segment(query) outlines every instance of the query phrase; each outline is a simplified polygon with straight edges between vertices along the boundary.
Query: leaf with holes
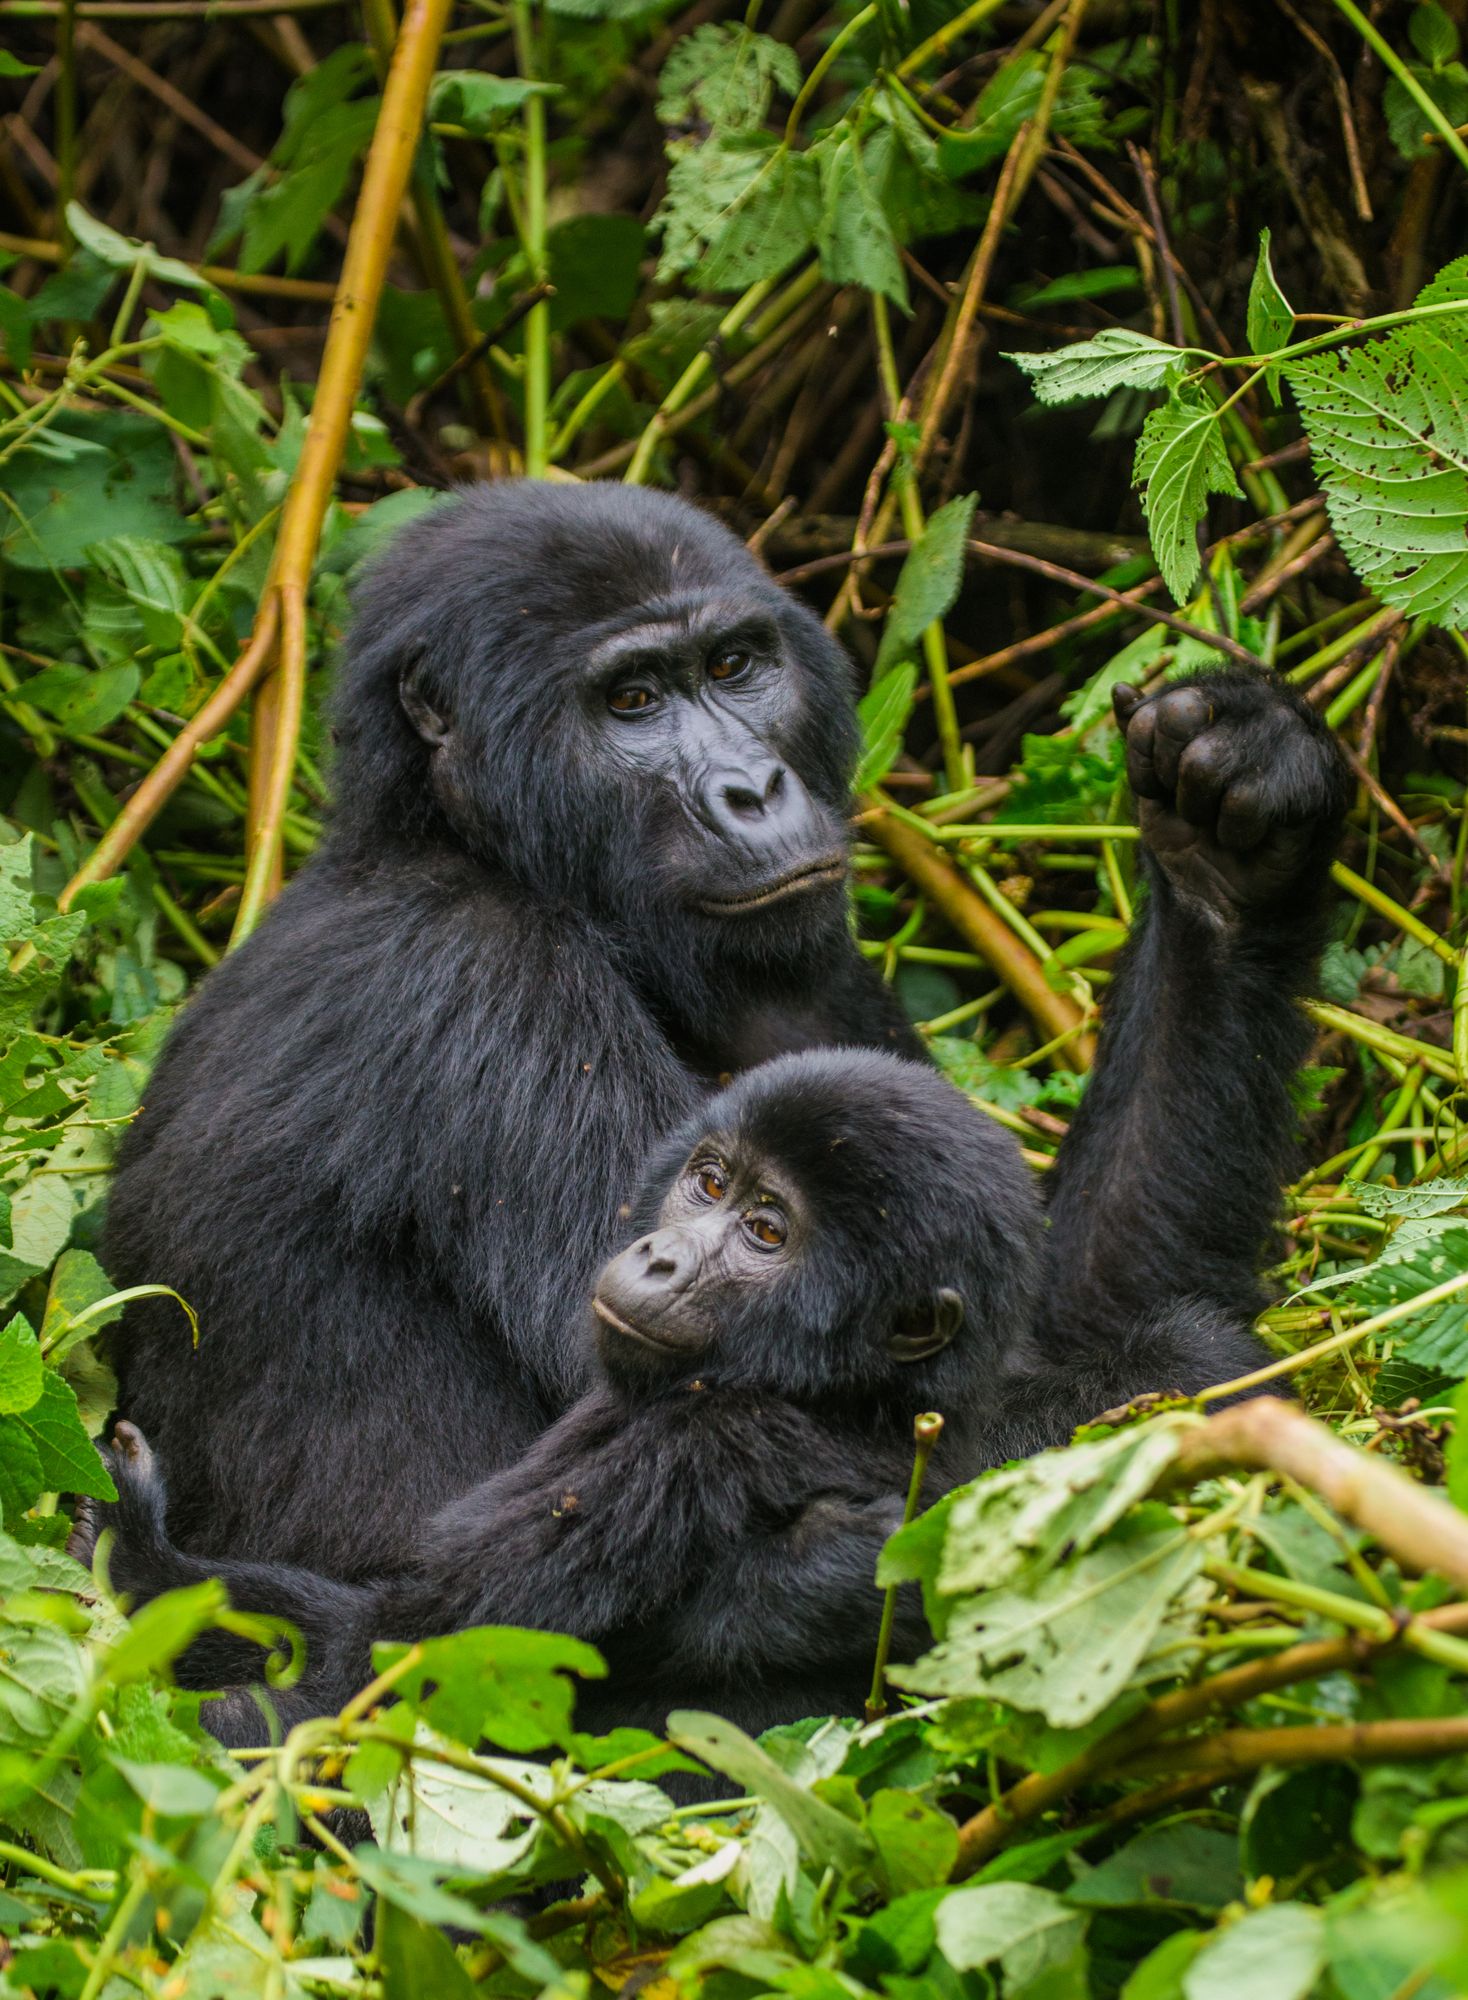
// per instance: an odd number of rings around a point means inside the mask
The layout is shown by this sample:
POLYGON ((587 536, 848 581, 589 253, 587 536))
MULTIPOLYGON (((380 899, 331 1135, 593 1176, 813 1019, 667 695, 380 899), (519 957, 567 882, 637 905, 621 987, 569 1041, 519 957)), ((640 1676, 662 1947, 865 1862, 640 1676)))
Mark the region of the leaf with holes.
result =
POLYGON ((1058 404, 1104 396, 1123 388, 1149 390, 1169 387, 1180 376, 1190 350, 1177 348, 1129 328, 1106 329, 1091 339, 1051 353, 1010 353, 1005 356, 1029 375, 1035 396, 1043 403, 1058 404))
POLYGON ((1202 569, 1197 537, 1210 493, 1242 498, 1224 446, 1217 407, 1195 391, 1180 391, 1147 418, 1138 443, 1134 465, 1133 483, 1144 487, 1144 505, 1153 552, 1162 575, 1177 602, 1186 603, 1202 569))
POLYGON ((1465 322, 1446 316, 1404 328, 1366 347, 1312 356, 1288 365, 1284 372, 1299 403, 1337 541, 1360 578, 1385 604, 1451 626, 1468 619, 1468 369, 1462 335, 1465 322))

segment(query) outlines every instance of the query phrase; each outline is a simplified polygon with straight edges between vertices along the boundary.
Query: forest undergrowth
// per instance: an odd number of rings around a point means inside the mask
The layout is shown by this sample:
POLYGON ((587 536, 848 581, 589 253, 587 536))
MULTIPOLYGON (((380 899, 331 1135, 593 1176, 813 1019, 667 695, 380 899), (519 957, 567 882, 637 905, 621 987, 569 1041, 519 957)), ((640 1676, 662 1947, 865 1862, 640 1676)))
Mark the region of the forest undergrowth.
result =
POLYGON ((1468 71, 1463 0, 869 0, 407 0, 54 0, 0 2, 0 1288, 0 1997, 630 1995, 915 2000, 1439 2000, 1468 1991, 1468 261, 1468 71), (92 1442, 114 1405, 108 1336, 125 1305, 96 1255, 111 1160, 173 1013, 315 845, 330 783, 324 702, 358 565, 458 482, 525 474, 673 487, 731 522, 848 645, 863 689, 853 922, 945 1070, 1046 1169, 1085 1085, 1097 1015, 1135 907, 1135 834, 1108 692, 1224 661, 1287 679, 1335 730, 1356 782, 1297 1110, 1301 1153, 1272 1254, 1268 1368, 1299 1405, 1158 1406, 960 1489, 889 1545, 882 1581, 921 1581, 936 1643, 869 1718, 823 1719, 752 1741, 710 1715, 594 1739, 575 1730, 575 1685, 602 1663, 569 1637, 487 1630, 377 1652, 378 1679, 344 1711, 239 1759, 213 1745, 168 1666, 227 1606, 217 1585, 176 1593, 129 1618, 64 1554, 68 1495, 110 1493, 92 1442), (694 1760, 731 1780, 730 1804, 675 1809, 657 1781, 694 1760))

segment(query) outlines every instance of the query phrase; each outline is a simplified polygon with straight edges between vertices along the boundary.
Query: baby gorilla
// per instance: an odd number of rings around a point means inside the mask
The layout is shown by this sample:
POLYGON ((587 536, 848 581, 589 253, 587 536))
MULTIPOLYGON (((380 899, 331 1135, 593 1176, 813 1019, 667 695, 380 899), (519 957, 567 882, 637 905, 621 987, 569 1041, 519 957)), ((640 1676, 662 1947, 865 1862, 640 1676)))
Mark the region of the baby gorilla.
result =
MULTIPOLYGON (((161 1471, 136 1427, 119 1424, 109 1459, 121 1498, 101 1519, 115 1530, 110 1581, 136 1600, 203 1578, 221 1577, 236 1608, 288 1616, 306 1636, 307 1671, 295 1689, 270 1697, 284 1725, 339 1708, 370 1676, 373 1639, 407 1640, 490 1623, 573 1633, 602 1649, 611 1678, 584 1690, 577 1717, 586 1729, 637 1721, 657 1728, 670 1705, 707 1705, 755 1730, 810 1714, 861 1712, 881 1608, 872 1578, 878 1549, 900 1520, 916 1413, 933 1408, 946 1416, 934 1488, 1004 1455, 1002 1406, 1026 1405, 1025 1433, 1050 1385, 1035 1377, 1001 1382, 1033 1307, 1041 1237, 1039 1200, 1016 1144, 931 1070, 882 1053, 842 1049, 788 1056, 746 1073, 657 1151, 633 1211, 634 1240, 600 1272, 586 1324, 602 1377, 513 1467, 486 1480, 431 1518, 412 1570, 374 1585, 346 1585, 297 1568, 184 1554, 167 1541, 161 1471)), ((216 1633, 190 1659, 194 1684, 224 1686, 259 1675, 259 1653, 216 1633)), ((235 1746, 262 1740, 266 1723, 252 1691, 239 1685, 204 1708, 207 1726, 235 1746)), ((921 1649, 923 1625, 914 1601, 898 1620, 898 1656, 921 1649)), ((1072 1404, 1076 1382, 1070 1370, 1054 1388, 1072 1404)))

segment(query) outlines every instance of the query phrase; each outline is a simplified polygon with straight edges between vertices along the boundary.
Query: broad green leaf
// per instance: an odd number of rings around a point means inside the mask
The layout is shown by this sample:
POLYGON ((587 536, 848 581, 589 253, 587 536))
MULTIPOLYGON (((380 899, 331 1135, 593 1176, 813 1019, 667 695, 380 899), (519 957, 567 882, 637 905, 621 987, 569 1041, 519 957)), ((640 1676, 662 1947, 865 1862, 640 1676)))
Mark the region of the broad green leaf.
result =
POLYGON ((1144 487, 1144 505, 1153 552, 1165 582, 1178 603, 1185 603, 1202 570, 1197 535, 1205 517, 1209 493, 1242 497, 1225 449, 1216 406, 1196 392, 1179 390, 1147 419, 1137 446, 1133 483, 1144 487))
POLYGON ((741 291, 761 280, 780 276, 813 243, 820 215, 820 175, 817 161, 808 153, 797 153, 782 144, 773 152, 719 220, 697 274, 701 286, 714 291, 741 291))
POLYGON ((984 1593, 961 1605, 950 1618, 946 1638, 915 1664, 890 1670, 897 1684, 922 1694, 987 1695, 1022 1709, 1036 1710, 1056 1728, 1076 1728, 1096 1717, 1126 1688, 1200 1568, 1203 1554, 1162 1508, 1143 1505, 1091 1550, 1041 1575, 1027 1570, 1010 1585, 984 1593))
MULTIPOLYGON (((1300 1296, 1347 1287, 1354 1302, 1372 1314, 1409 1300, 1461 1275, 1468 1275, 1468 1226, 1450 1215, 1409 1219, 1401 1224, 1379 1257, 1369 1264, 1315 1280, 1300 1296)), ((1456 1378, 1468 1374, 1468 1288, 1451 1295, 1394 1325, 1391 1333, 1398 1352, 1417 1364, 1439 1368, 1456 1378)))
POLYGON ((736 23, 706 23, 676 42, 659 75, 658 118, 665 125, 677 127, 701 124, 726 132, 758 129, 765 121, 776 89, 793 96, 800 88, 801 70, 795 51, 786 44, 736 23))
POLYGON ((1201 1933, 1185 1929, 1175 1932, 1145 1958, 1123 1987, 1120 2000, 1183 2000, 1183 1976, 1205 1940, 1201 1933))
POLYGON ((42 1392, 44 1367, 40 1345, 32 1328, 23 1315, 15 1314, 0 1332, 0 1415, 28 1411, 38 1400, 42 1392))
POLYGON ((555 86, 518 77, 504 77, 484 71, 464 69, 439 72, 433 80, 427 109, 430 122, 456 124, 481 137, 499 130, 531 97, 555 95, 555 86))
POLYGON ((901 747, 916 688, 916 668, 912 661, 904 661, 877 680, 858 704, 857 712, 863 735, 863 749, 853 781, 854 790, 860 793, 879 783, 891 767, 901 747))
MULTIPOLYGON (((415 1650, 417 1663, 394 1684, 397 1697, 413 1706, 431 1728, 473 1749, 486 1737, 509 1751, 532 1752, 568 1743, 575 1692, 572 1676, 599 1678, 606 1674, 605 1663, 593 1647, 569 1636, 507 1627, 479 1627, 424 1641, 415 1650)), ((410 1648, 393 1644, 374 1647, 374 1662, 379 1672, 399 1661, 410 1648)))
POLYGON ((380 1905, 374 1939, 376 1955, 381 1974, 384 2000, 423 2000, 430 1994, 437 2000, 472 2000, 478 1990, 443 1933, 436 1926, 408 1913, 386 1898, 380 1905))
MULTIPOLYGON (((715 135, 701 144, 686 140, 668 144, 669 169, 666 192, 650 227, 664 239, 657 275, 664 282, 696 267, 708 247, 726 230, 742 199, 768 169, 777 151, 786 152, 761 131, 744 135, 715 135)), ((812 187, 811 231, 818 216, 818 188, 812 187)))
POLYGON ((1283 372, 1298 399, 1331 521, 1342 550, 1368 589, 1399 610, 1450 626, 1468 621, 1468 356, 1464 340, 1468 311, 1463 316, 1419 322, 1359 348, 1339 349, 1286 364, 1283 372))
POLYGON ((856 134, 845 131, 840 137, 819 147, 821 215, 817 239, 823 275, 835 284, 855 284, 883 296, 904 311, 909 307, 906 277, 893 228, 879 198, 856 134))
POLYGON ((1393 1188, 1374 1183, 1361 1183, 1352 1190, 1363 1212, 1375 1217, 1432 1218, 1468 1206, 1468 1178, 1460 1176, 1439 1176, 1419 1186, 1393 1188))
POLYGON ((881 1789, 872 1797, 868 1809, 868 1827, 893 1896, 947 1882, 958 1855, 958 1832, 952 1818, 909 1790, 881 1789))
POLYGON ((47 429, 33 434, 4 468, 5 489, 13 508, 0 509, 0 555, 18 568, 39 570, 81 567, 91 544, 116 535, 136 535, 151 541, 180 542, 193 531, 176 506, 177 460, 167 433, 152 418, 128 412, 67 412, 47 429))
POLYGON ((162 283, 197 291, 212 291, 210 283, 188 264, 159 254, 151 244, 121 235, 88 213, 77 201, 67 205, 67 223, 76 241, 104 263, 120 269, 132 269, 141 264, 151 277, 162 283))
POLYGON ((1174 1906, 1206 1911, 1220 1910, 1243 1894, 1236 1836, 1186 1822, 1147 1829, 1077 1879, 1066 1892, 1070 1903, 1089 1908, 1174 1906))
POLYGON ((1449 62, 1458 55, 1460 44, 1459 32, 1451 17, 1436 0, 1418 0, 1409 17, 1408 32, 1414 48, 1423 61, 1433 65, 1440 65, 1449 62))
POLYGON ((906 557, 896 585, 883 632, 875 672, 878 678, 912 653, 926 628, 942 619, 956 601, 963 582, 966 545, 977 500, 975 493, 956 497, 934 513, 906 557))
POLYGON ((78 734, 97 734, 121 715, 140 688, 140 673, 135 665, 91 669, 62 662, 43 669, 24 683, 24 700, 78 734))
POLYGON ((5 1521, 13 1525, 48 1489, 40 1456, 33 1439, 29 1436, 16 1415, 0 1415, 0 1511, 5 1521))
POLYGON ((859 1826, 788 1776, 764 1748, 731 1723, 699 1711, 675 1711, 667 1717, 667 1736, 675 1745, 769 1802, 795 1837, 807 1859, 822 1865, 829 1863, 849 1877, 870 1869, 873 1847, 859 1826))
POLYGON ((39 1399, 25 1411, 15 1413, 5 1420, 20 1427, 29 1439, 37 1455, 46 1492, 85 1494, 108 1502, 117 1498, 114 1485, 80 1419, 75 1392, 56 1372, 46 1370, 39 1399))
POLYGON ((1250 1912, 1205 1943, 1183 1975, 1182 1986, 1185 2000, 1283 2000, 1306 2000, 1325 1966, 1325 1920, 1319 1909, 1297 1903, 1280 1903, 1250 1912))
MULTIPOLYGON (((1432 151, 1436 134, 1416 98, 1396 76, 1388 77, 1381 98, 1391 142, 1406 160, 1422 159, 1432 151)), ((1452 61, 1437 65, 1409 63, 1406 67, 1426 97, 1438 107, 1450 124, 1468 123, 1468 72, 1460 62, 1452 61)))
POLYGON ((1090 339, 1051 353, 1009 353, 1005 356, 1029 375, 1036 398, 1045 404, 1059 404, 1104 396, 1120 388, 1152 390, 1171 387, 1181 375, 1192 350, 1180 349, 1128 328, 1108 328, 1090 339))
POLYGON ((1052 1891, 1024 1883, 1002 1882, 955 1890, 938 1905, 935 1920, 937 1940, 944 1957, 958 1971, 970 1971, 998 1961, 1004 1970, 1007 1990, 1015 1991, 1049 1968, 1073 1958, 1084 1938, 1087 1919, 1052 1891))

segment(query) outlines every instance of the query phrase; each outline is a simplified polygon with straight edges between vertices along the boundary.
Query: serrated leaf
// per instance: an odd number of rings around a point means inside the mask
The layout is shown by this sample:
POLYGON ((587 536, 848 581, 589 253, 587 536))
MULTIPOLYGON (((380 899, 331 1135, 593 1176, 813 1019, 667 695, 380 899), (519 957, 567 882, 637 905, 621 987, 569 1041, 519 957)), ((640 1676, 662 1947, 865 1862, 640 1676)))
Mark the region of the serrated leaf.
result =
MULTIPOLYGON (((1413 160, 1423 158, 1433 150, 1429 135, 1437 136, 1416 97, 1396 75, 1387 80, 1381 101, 1392 143, 1404 159, 1413 160)), ((1407 64, 1408 71, 1422 92, 1437 107, 1449 124, 1460 125, 1468 118, 1468 71, 1456 61, 1439 65, 1407 64)))
POLYGON ((427 114, 431 122, 455 124, 481 137, 495 132, 532 97, 556 94, 556 86, 519 77, 504 77, 488 72, 468 69, 439 72, 432 80, 427 114))
MULTIPOLYGON (((1249 347, 1254 354, 1272 353, 1289 343, 1295 316, 1275 277, 1270 257, 1270 231, 1266 228, 1261 233, 1258 254, 1249 290, 1246 322, 1249 347)), ((1276 403, 1280 401, 1277 368, 1264 370, 1265 383, 1276 403)))
POLYGON ((1009 353, 1005 356, 1029 375, 1036 398, 1049 405, 1105 396, 1120 388, 1151 390, 1169 387, 1183 374, 1189 352, 1127 328, 1109 328, 1091 339, 1048 354, 1009 353))
POLYGON ((768 158, 714 227, 706 254, 697 273, 700 284, 711 291, 742 291, 754 283, 780 276, 813 243, 820 216, 820 178, 817 160, 810 153, 796 153, 781 144, 768 158))
POLYGON ((1132 483, 1144 487, 1144 506, 1154 558, 1177 603, 1186 603, 1202 569, 1197 537, 1210 493, 1243 498, 1225 449, 1217 408, 1195 392, 1179 391, 1147 418, 1136 451, 1132 483))
POLYGON ((58 1375, 48 1369, 44 1374, 41 1397, 28 1409, 14 1414, 7 1420, 20 1426, 31 1442, 39 1459, 45 1492, 85 1494, 109 1502, 117 1497, 113 1483, 82 1423, 73 1389, 58 1375))
POLYGON ((1451 61, 1459 52, 1459 35, 1455 23, 1437 0, 1421 0, 1413 9, 1408 24, 1408 33, 1414 48, 1425 62, 1436 66, 1451 61))
POLYGON ((955 603, 963 581, 966 545, 977 500, 975 493, 956 497, 933 514, 904 560, 884 627, 875 672, 880 677, 911 654, 927 627, 941 620, 955 603))
POLYGON ((860 140, 850 132, 819 148, 821 212, 817 241, 823 275, 835 284, 857 284, 884 297, 906 312, 909 304, 906 277, 894 232, 864 160, 860 140))
POLYGON ((728 132, 757 129, 765 120, 775 89, 794 95, 801 83, 800 61, 789 45, 753 31, 743 24, 706 23, 678 40, 660 72, 657 116, 662 124, 675 127, 701 123, 728 132))
POLYGON ((1468 621, 1468 370, 1462 334, 1468 311, 1462 321, 1451 315, 1405 327, 1367 346, 1333 351, 1286 364, 1283 370, 1300 406, 1333 529, 1343 553, 1368 589, 1397 610, 1450 626, 1468 621))
POLYGON ((890 1670, 896 1684, 922 1694, 956 1696, 986 1695, 1018 1708, 1037 1711, 1056 1728, 1073 1729, 1088 1723, 1126 1688, 1180 1598, 1199 1573, 1203 1553, 1162 1507, 1144 1504, 1093 1549, 1039 1576, 1026 1570, 1009 1586, 987 1592, 961 1604, 950 1620, 946 1638, 915 1664, 890 1670))

